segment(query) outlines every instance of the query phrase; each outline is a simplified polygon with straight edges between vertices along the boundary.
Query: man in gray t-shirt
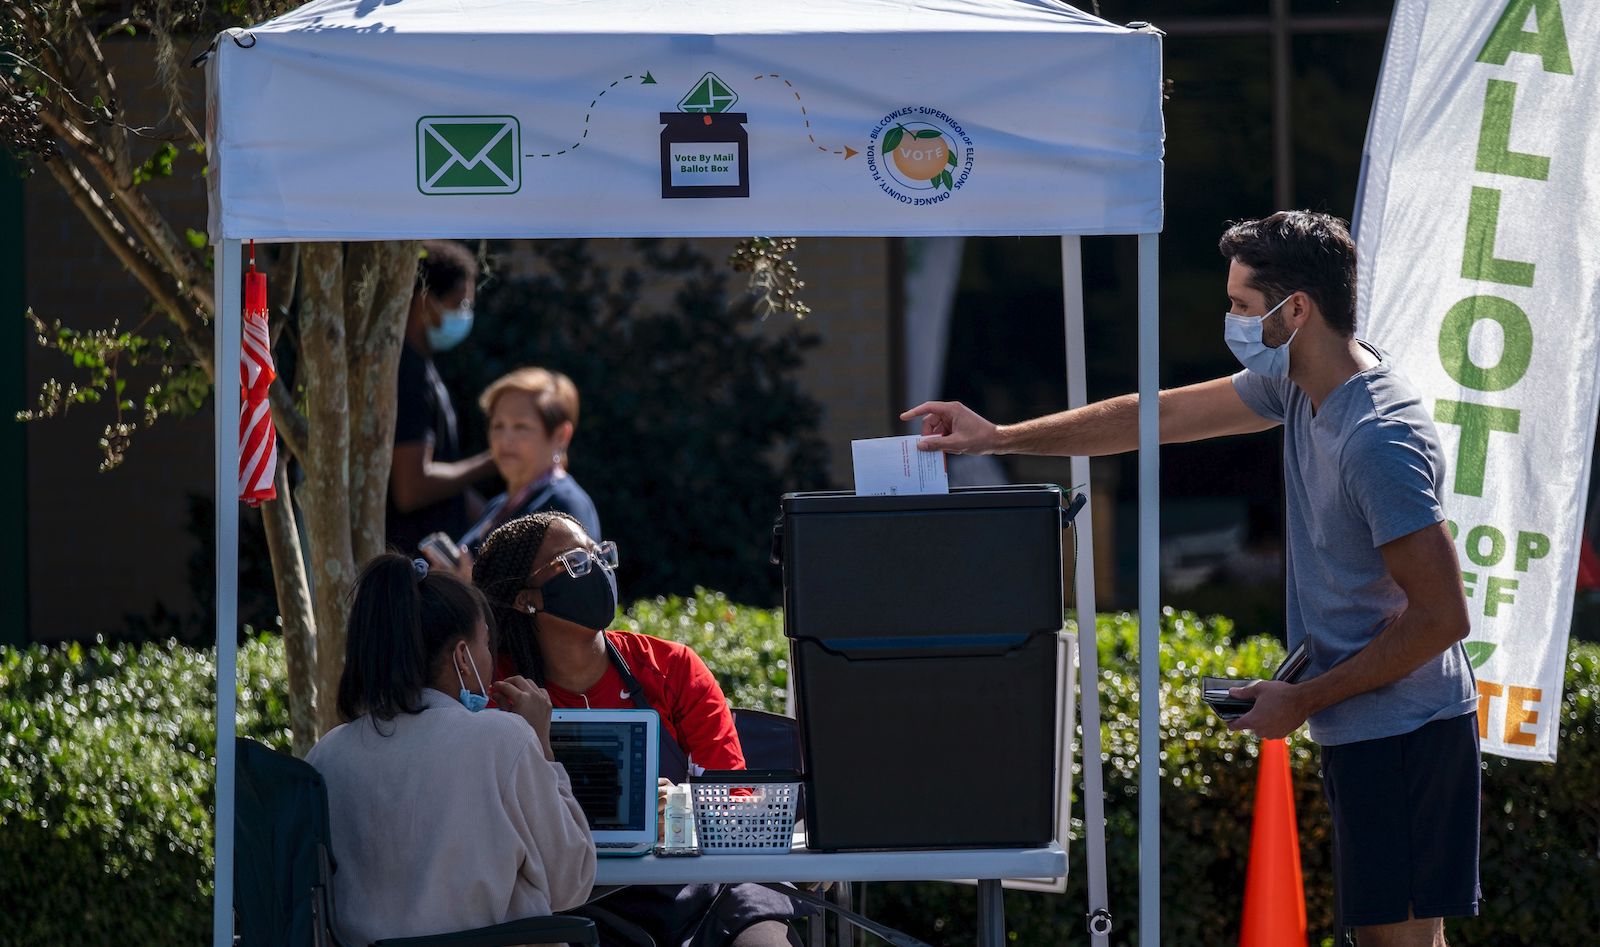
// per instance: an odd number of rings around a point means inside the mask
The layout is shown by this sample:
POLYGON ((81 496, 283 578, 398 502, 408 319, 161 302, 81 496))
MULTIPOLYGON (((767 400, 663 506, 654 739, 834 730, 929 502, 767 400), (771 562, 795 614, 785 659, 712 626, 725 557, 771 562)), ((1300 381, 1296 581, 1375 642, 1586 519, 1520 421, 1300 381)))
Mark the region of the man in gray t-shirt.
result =
MULTIPOLYGON (((1290 646, 1307 643, 1311 663, 1298 682, 1260 682, 1232 693, 1255 704, 1229 727, 1280 739, 1309 721, 1311 737, 1322 746, 1323 779, 1333 819, 1337 917, 1365 944, 1429 947, 1444 943, 1442 918, 1478 913, 1479 758, 1475 684, 1461 642, 1470 629, 1461 576, 1441 501, 1444 467, 1436 431, 1422 398, 1382 352, 1355 337, 1356 252, 1344 223, 1325 214, 1293 210, 1234 225, 1219 242, 1229 266, 1224 340, 1245 368, 1235 375, 1160 393, 1161 442, 1173 443, 1284 428, 1287 538, 1287 622, 1290 646)), ((901 417, 924 417, 922 449, 962 453, 1099 455, 1136 450, 1138 396, 1129 395, 1020 423, 997 426, 957 402, 926 402, 901 417)))
MULTIPOLYGON (((1232 383, 1245 405, 1263 418, 1284 425, 1287 549, 1287 628, 1291 648, 1307 640, 1311 661, 1305 676, 1311 679, 1357 655, 1407 608, 1407 596, 1388 571, 1382 547, 1445 521, 1438 494, 1446 478, 1437 433, 1417 393, 1377 348, 1358 342, 1375 364, 1350 376, 1314 409, 1311 398, 1291 380, 1270 378, 1246 369, 1233 376, 1232 383)), ((1314 712, 1309 719, 1311 738, 1324 747, 1409 733, 1427 723, 1475 712, 1478 698, 1463 647, 1458 643, 1429 658, 1407 675, 1314 712)))

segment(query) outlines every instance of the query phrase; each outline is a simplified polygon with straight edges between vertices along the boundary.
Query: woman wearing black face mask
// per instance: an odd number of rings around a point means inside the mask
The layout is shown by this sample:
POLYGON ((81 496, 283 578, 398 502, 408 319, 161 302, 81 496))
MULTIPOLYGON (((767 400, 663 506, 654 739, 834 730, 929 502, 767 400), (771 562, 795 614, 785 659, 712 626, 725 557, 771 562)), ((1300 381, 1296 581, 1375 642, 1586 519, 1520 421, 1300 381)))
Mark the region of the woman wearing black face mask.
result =
MULTIPOLYGON (((704 662, 688 647, 649 635, 606 630, 617 614, 616 545, 595 542, 575 519, 561 512, 541 512, 505 523, 488 536, 473 567, 473 581, 490 602, 500 635, 495 678, 522 675, 545 688, 555 708, 653 709, 661 716, 661 776, 678 783, 686 779, 690 769, 744 769, 744 759, 724 694, 704 662)), ((796 915, 792 900, 756 885, 694 885, 681 888, 628 888, 599 902, 603 908, 645 928, 659 945, 696 947, 777 947, 798 943, 785 920, 796 915)), ((599 917, 603 944, 607 943, 604 919, 599 917)))

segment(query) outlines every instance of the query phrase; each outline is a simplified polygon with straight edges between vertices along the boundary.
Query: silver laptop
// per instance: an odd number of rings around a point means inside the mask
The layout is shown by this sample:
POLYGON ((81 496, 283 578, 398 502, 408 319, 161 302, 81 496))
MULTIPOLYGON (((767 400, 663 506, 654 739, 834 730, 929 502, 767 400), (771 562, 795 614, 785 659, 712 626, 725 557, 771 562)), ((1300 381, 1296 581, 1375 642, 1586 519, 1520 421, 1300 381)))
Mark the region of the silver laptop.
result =
POLYGON ((659 717, 654 711, 641 709, 619 710, 566 709, 553 711, 550 731, 553 756, 566 768, 575 797, 586 813, 599 857, 637 856, 649 853, 657 842, 657 782, 659 767, 659 717))

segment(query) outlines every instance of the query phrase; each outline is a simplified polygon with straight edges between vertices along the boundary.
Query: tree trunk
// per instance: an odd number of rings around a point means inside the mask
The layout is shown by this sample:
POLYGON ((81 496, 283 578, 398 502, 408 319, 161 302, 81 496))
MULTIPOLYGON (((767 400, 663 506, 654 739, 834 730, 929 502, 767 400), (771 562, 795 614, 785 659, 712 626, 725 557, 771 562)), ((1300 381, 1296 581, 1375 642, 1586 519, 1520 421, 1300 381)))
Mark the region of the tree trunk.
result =
MULTIPOLYGON (((293 511, 293 502, 287 474, 289 459, 286 453, 279 456, 275 479, 278 499, 262 503, 263 520, 271 559, 286 655, 288 699, 293 753, 303 759, 323 731, 318 727, 316 676, 316 627, 308 580, 293 511)), ((336 695, 328 694, 325 699, 331 703, 336 695)))
POLYGON ((385 550, 385 520, 389 475, 393 452, 396 406, 395 389, 398 361, 415 277, 418 246, 415 242, 353 244, 347 252, 345 290, 348 336, 348 402, 359 409, 349 420, 350 521, 355 563, 364 563, 385 550))
MULTIPOLYGON (((349 446, 349 367, 343 286, 345 271, 342 246, 335 244, 306 244, 301 247, 301 306, 300 313, 302 370, 310 434, 305 457, 300 458, 308 476, 297 493, 306 516, 312 579, 314 583, 318 666, 317 691, 324 695, 336 695, 345 651, 345 604, 356 575, 351 528, 349 446)), ((318 709, 321 727, 324 731, 340 723, 333 700, 324 699, 318 709)))

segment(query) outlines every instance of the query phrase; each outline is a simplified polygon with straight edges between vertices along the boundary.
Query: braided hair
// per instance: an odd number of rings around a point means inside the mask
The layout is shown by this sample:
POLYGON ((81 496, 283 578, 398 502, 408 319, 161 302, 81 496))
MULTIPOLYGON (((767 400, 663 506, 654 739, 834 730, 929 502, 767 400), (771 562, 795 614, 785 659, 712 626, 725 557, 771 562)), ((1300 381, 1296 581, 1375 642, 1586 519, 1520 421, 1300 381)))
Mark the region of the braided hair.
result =
POLYGON ((473 584, 487 597, 496 627, 500 629, 500 652, 511 657, 517 673, 532 680, 541 687, 547 682, 545 664, 538 642, 533 616, 515 607, 518 593, 529 587, 529 581, 536 564, 534 560, 552 523, 558 520, 566 520, 581 530, 582 526, 574 517, 559 511, 542 511, 511 520, 494 530, 486 539, 473 566, 473 584))

